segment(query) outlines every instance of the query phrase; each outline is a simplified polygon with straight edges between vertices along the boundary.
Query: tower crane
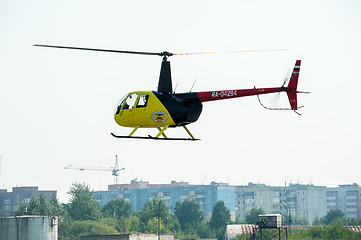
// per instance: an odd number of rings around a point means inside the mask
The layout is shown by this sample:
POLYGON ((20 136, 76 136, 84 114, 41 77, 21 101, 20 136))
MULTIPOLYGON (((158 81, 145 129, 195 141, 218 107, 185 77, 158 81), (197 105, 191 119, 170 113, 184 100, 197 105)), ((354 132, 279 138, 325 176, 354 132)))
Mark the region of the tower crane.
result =
POLYGON ((101 167, 83 166, 76 166, 70 165, 63 168, 65 169, 78 170, 82 171, 87 170, 104 171, 111 171, 112 175, 114 176, 114 180, 116 184, 118 184, 119 172, 123 170, 125 170, 125 168, 119 168, 118 160, 118 156, 116 154, 115 156, 115 163, 114 167, 108 167, 110 168, 105 167, 101 167))

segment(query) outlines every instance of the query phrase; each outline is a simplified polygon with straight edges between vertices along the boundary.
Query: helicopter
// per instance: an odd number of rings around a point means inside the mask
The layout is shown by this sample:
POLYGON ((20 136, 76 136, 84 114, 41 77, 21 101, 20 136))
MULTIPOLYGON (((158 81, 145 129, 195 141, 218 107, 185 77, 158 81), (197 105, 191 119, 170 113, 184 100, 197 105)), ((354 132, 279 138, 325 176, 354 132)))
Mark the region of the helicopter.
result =
MULTIPOLYGON (((128 51, 76 47, 45 45, 36 44, 33 46, 43 47, 70 49, 119 53, 147 55, 153 55, 162 57, 161 67, 157 91, 134 91, 127 94, 120 99, 116 106, 114 113, 114 120, 119 126, 133 128, 129 135, 122 136, 111 133, 112 136, 117 138, 140 139, 169 140, 189 140, 193 141, 201 139, 195 138, 186 126, 197 121, 200 116, 203 107, 202 103, 205 102, 250 96, 257 96, 261 106, 269 110, 291 110, 300 115, 302 115, 296 111, 304 106, 298 106, 297 97, 297 93, 309 93, 298 91, 297 89, 301 60, 296 60, 294 67, 287 86, 285 86, 288 79, 286 79, 281 87, 265 88, 238 89, 194 92, 178 93, 173 92, 170 62, 167 58, 176 55, 210 54, 215 52, 183 53, 171 53, 167 51, 161 52, 150 52, 128 51), (262 104, 259 95, 274 93, 286 92, 291 108, 269 108, 262 104), (183 127, 189 136, 189 138, 170 138, 164 133, 167 129, 174 127, 183 127), (140 128, 157 128, 159 132, 155 137, 150 135, 146 136, 136 136, 132 135, 140 128)), ((284 49, 278 49, 274 50, 252 50, 234 51, 237 52, 279 51, 284 49)))

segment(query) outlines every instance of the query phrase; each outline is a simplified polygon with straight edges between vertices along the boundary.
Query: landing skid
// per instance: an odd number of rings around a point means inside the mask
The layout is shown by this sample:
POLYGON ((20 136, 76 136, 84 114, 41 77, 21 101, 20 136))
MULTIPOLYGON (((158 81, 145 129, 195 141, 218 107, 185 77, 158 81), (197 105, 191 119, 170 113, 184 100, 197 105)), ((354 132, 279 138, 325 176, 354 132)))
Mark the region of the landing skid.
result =
POLYGON ((112 136, 116 138, 120 138, 135 139, 144 139, 161 140, 175 140, 192 141, 196 141, 201 139, 184 138, 163 138, 153 137, 149 135, 147 136, 149 137, 133 136, 122 136, 116 135, 113 133, 111 133, 112 136))
POLYGON ((138 139, 144 139, 163 140, 179 140, 188 141, 192 141, 201 140, 194 138, 194 137, 187 128, 188 127, 184 126, 183 127, 190 137, 191 138, 169 138, 165 135, 164 131, 168 128, 169 125, 167 125, 162 128, 158 127, 156 128, 160 131, 159 132, 156 136, 157 137, 153 137, 149 135, 147 136, 149 137, 133 136, 132 136, 134 133, 140 126, 135 127, 131 133, 127 136, 119 136, 112 133, 110 134, 114 137, 119 138, 126 138, 131 139, 129 138, 138 139), (159 138, 160 136, 161 134, 163 137, 164 138, 159 138))

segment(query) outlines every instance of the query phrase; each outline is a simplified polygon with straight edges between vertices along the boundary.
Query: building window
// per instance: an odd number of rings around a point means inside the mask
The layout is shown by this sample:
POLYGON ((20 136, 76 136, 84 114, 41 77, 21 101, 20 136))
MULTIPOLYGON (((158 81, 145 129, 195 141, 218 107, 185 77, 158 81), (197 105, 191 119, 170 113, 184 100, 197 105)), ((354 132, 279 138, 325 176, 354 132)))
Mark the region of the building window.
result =
POLYGON ((188 192, 184 191, 182 191, 181 193, 180 191, 180 196, 188 196, 188 192))
POLYGON ((202 191, 196 191, 196 193, 194 194, 199 195, 204 195, 204 192, 202 191))
POLYGON ((346 196, 356 196, 357 194, 357 192, 355 191, 347 191, 346 194, 346 196))
POLYGON ((352 206, 349 205, 345 207, 349 209, 349 208, 353 209, 351 208, 356 208, 356 205, 350 205, 352 206))
POLYGON ((332 197, 336 196, 336 192, 329 191, 328 193, 327 191, 327 197, 332 197))
POLYGON ((9 199, 5 199, 4 202, 4 204, 10 204, 11 202, 11 200, 9 199))

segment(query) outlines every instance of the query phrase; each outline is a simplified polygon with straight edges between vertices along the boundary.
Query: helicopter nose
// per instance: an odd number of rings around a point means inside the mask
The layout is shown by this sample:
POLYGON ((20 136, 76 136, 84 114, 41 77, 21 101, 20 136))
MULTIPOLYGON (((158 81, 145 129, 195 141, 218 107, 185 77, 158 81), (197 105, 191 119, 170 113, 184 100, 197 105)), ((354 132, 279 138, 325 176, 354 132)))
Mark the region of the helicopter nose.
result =
POLYGON ((115 114, 114 117, 114 119, 117 124, 121 126, 123 126, 122 121, 123 120, 122 117, 122 113, 118 113, 120 114, 115 114))

